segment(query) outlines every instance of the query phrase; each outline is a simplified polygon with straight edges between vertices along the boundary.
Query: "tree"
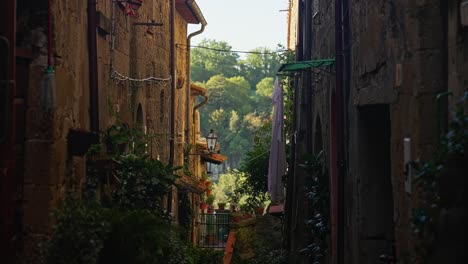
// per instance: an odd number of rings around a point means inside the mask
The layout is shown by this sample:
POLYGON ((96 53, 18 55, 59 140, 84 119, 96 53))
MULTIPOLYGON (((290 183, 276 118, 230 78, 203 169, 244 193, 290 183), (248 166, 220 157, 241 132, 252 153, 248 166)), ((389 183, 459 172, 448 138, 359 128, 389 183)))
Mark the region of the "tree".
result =
POLYGON ((221 74, 225 76, 230 77, 238 75, 238 67, 237 67, 239 55, 231 51, 232 47, 227 42, 205 39, 200 42, 199 47, 195 47, 191 49, 191 77, 192 81, 201 82, 205 82, 215 75, 221 74))
POLYGON ((265 97, 269 98, 271 96, 274 89, 274 81, 273 77, 264 77, 256 86, 256 94, 259 96, 265 97))
POLYGON ((256 112, 265 114, 264 115, 264 116, 268 116, 270 115, 272 110, 272 106, 271 95, 274 89, 274 81, 273 77, 265 77, 257 84, 256 89, 255 97, 254 99, 256 103, 256 109, 255 107, 256 112))
POLYGON ((255 53, 248 54, 245 60, 240 60, 239 64, 241 75, 245 77, 249 82, 253 88, 265 77, 273 77, 276 75, 277 71, 281 64, 280 58, 279 51, 273 51, 267 48, 256 48, 250 52, 257 52, 255 53))

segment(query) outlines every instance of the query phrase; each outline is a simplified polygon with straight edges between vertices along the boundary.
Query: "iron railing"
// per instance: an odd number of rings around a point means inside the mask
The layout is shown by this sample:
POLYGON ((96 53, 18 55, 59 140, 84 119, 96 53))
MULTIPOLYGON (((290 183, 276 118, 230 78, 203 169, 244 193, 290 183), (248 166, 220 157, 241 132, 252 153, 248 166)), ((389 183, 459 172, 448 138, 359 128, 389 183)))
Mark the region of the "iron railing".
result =
POLYGON ((198 246, 204 248, 225 248, 226 244, 229 233, 229 214, 225 213, 214 213, 212 214, 201 214, 200 217, 198 237, 198 246))

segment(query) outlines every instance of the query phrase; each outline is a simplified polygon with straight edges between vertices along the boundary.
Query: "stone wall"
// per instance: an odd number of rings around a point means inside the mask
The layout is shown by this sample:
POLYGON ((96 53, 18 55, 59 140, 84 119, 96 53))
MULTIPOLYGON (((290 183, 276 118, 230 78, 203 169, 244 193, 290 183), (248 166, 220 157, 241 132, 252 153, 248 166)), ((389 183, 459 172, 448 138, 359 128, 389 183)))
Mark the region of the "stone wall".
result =
MULTIPOLYGON (((412 159, 432 157, 436 139, 436 109, 435 96, 447 89, 444 65, 444 33, 440 1, 394 1, 351 2, 350 13, 351 44, 345 47, 345 55, 349 53, 351 57, 350 72, 350 89, 346 104, 347 114, 346 148, 348 163, 348 170, 345 177, 345 263, 376 263, 380 254, 392 254, 393 239, 397 256, 401 263, 416 263, 415 242, 410 224, 411 210, 419 204, 417 190, 413 189, 411 194, 405 191, 405 178, 403 162, 403 138, 411 137, 412 159)), ((313 18, 313 59, 323 59, 336 56, 334 48, 334 34, 335 18, 333 2, 320 1, 320 13, 313 18)), ((314 139, 315 145, 323 144, 326 154, 329 138, 329 97, 335 82, 334 76, 314 75, 314 123, 312 128, 315 135, 322 135, 322 140, 314 139), (321 125, 318 130, 317 119, 321 125)), ((453 61, 454 66, 463 64, 463 59, 453 61)), ((456 82, 463 82, 463 77, 460 73, 456 82)), ((453 51, 459 56, 459 51, 453 51)), ((458 66, 459 70, 466 69, 458 66)))
MULTIPOLYGON (((31 62, 30 83, 27 100, 24 178, 23 225, 26 247, 36 247, 43 234, 49 233, 52 223, 51 213, 69 189, 77 189, 83 184, 85 175, 85 161, 83 157, 72 157, 67 154, 67 135, 70 129, 90 130, 89 95, 87 15, 87 1, 55 1, 52 7, 53 17, 53 56, 55 67, 57 106, 54 114, 46 114, 40 107, 41 80, 46 63, 45 50, 46 45, 44 30, 39 31, 41 53, 31 62)), ((103 23, 98 25, 97 47, 98 52, 99 121, 101 131, 115 122, 124 122, 130 125, 137 125, 154 136, 149 147, 152 157, 168 162, 169 156, 171 88, 170 55, 170 1, 156 0, 143 2, 136 19, 126 16, 118 7, 112 8, 112 1, 97 1, 97 9, 107 26, 103 23), (136 79, 156 77, 162 81, 146 82, 125 80, 124 76, 136 79), (163 26, 135 26, 132 22, 149 22, 161 22, 163 26), (115 35, 114 46, 110 33, 112 29, 112 18, 115 18, 114 31, 115 35)), ((184 87, 186 83, 186 49, 187 23, 177 11, 175 17, 175 31, 176 83, 183 88, 175 90, 175 157, 174 166, 183 165, 183 155, 187 91, 184 87)), ((173 195, 173 206, 177 206, 177 196, 173 195)))

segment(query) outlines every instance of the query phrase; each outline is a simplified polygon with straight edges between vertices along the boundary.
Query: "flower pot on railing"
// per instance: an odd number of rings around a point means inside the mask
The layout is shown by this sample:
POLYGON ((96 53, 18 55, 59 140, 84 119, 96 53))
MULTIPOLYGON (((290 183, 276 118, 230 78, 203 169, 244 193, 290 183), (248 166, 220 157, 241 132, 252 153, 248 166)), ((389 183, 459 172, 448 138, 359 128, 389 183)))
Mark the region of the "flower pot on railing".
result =
POLYGON ((255 208, 255 213, 258 217, 259 216, 263 215, 264 211, 264 207, 259 207, 255 208))
POLYGON ((208 205, 207 209, 207 213, 209 214, 213 214, 214 213, 214 209, 213 205, 208 205))
POLYGON ((201 202, 200 204, 200 208, 203 214, 204 212, 205 214, 205 212, 207 208, 207 204, 205 202, 201 202))
POLYGON ((225 203, 218 203, 218 210, 223 211, 225 210, 225 203))

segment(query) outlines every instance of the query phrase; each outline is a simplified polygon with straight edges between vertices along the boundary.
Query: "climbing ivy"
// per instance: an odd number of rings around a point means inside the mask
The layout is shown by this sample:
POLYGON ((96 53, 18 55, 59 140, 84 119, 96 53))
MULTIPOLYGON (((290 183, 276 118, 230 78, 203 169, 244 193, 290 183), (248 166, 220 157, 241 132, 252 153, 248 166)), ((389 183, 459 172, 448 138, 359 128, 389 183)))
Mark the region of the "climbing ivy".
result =
POLYGON ((441 195, 441 182, 446 175, 446 171, 455 165, 450 163, 450 160, 456 157, 462 157, 466 158, 468 154, 468 114, 466 109, 468 101, 468 90, 462 98, 450 122, 448 130, 446 134, 442 139, 431 160, 417 160, 411 163, 415 173, 415 183, 418 193, 417 205, 412 212, 412 219, 411 223, 413 232, 420 240, 420 245, 417 249, 419 254, 423 259, 428 260, 430 257, 431 248, 435 241, 435 234, 439 218, 442 210, 450 205, 444 204, 441 195))
POLYGON ((303 164, 299 164, 299 167, 303 169, 308 173, 306 179, 306 197, 309 203, 308 210, 308 219, 306 219, 306 224, 308 228, 309 244, 304 248, 299 251, 306 255, 309 259, 311 263, 321 263, 321 261, 324 257, 327 250, 327 238, 329 231, 329 206, 330 198, 328 186, 328 176, 325 169, 325 165, 322 150, 318 154, 309 154, 305 155, 303 164))

